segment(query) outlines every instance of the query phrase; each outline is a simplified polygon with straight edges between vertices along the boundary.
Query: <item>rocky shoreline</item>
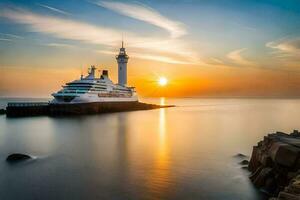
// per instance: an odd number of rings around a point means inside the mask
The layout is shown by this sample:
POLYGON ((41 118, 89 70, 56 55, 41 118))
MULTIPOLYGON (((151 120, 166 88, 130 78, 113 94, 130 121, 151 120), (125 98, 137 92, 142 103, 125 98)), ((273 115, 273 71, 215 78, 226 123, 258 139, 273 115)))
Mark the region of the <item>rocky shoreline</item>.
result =
POLYGON ((257 146, 254 146, 248 168, 251 173, 250 178, 254 185, 258 188, 264 191, 270 195, 272 200, 300 200, 300 133, 295 129, 291 134, 287 134, 282 132, 278 132, 270 134, 264 137, 262 141, 258 142, 257 146))

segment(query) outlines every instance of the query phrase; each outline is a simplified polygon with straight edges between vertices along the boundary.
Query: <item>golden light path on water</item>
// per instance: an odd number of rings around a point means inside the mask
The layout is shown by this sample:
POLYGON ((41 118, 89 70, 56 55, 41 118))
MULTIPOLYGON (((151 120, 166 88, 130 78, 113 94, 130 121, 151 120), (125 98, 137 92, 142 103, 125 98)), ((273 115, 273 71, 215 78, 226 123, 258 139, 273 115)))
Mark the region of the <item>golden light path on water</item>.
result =
MULTIPOLYGON (((155 151, 154 156, 154 160, 153 167, 150 172, 148 176, 147 182, 147 186, 149 190, 149 193, 155 197, 155 199, 159 199, 163 198, 168 195, 171 190, 171 183, 172 183, 170 171, 170 155, 167 130, 166 119, 166 110, 163 108, 159 110, 158 123, 158 129, 157 134, 158 140, 155 151)), ((165 104, 165 98, 160 98, 160 104, 163 105, 165 104)))
POLYGON ((166 98, 162 97, 160 99, 160 105, 165 105, 165 99, 166 98))

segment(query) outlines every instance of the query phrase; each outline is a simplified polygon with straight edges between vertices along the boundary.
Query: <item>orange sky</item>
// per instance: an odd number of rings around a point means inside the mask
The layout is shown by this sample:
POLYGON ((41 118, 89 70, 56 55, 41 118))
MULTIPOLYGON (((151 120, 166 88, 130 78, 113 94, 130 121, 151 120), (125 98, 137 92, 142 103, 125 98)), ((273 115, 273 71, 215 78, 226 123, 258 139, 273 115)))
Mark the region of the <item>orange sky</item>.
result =
POLYGON ((117 77, 117 65, 115 57, 119 50, 123 38, 127 53, 130 57, 128 65, 128 82, 130 86, 135 86, 140 96, 155 97, 159 96, 174 97, 189 97, 193 96, 212 97, 239 97, 243 96, 280 97, 300 97, 300 44, 300 32, 298 28, 300 21, 299 3, 293 2, 270 1, 266 2, 246 0, 242 1, 231 0, 221 3, 217 0, 203 1, 147 1, 139 3, 128 1, 100 1, 96 3, 88 1, 82 1, 75 4, 70 1, 54 1, 38 4, 34 1, 17 1, 3 0, 0 5, 0 96, 21 97, 50 97, 51 93, 56 92, 66 82, 79 78, 81 73, 85 73, 90 65, 94 65, 101 69, 107 69, 112 80, 116 83, 117 77), (157 83, 158 79, 163 76, 170 80, 165 87, 160 87, 157 83))
MULTIPOLYGON (((298 73, 276 71, 247 68, 238 68, 220 67, 208 68, 196 66, 175 66, 152 67, 143 61, 137 62, 129 63, 129 85, 135 85, 140 96, 153 97, 159 96, 174 97, 200 96, 207 97, 254 96, 289 96, 294 97, 300 95, 300 81, 298 73), (167 85, 163 87, 158 85, 157 81, 160 76, 165 76, 169 81, 167 85), (140 68, 141 64, 144 68, 140 68)), ((64 83, 80 77, 81 69, 67 68, 59 69, 53 68, 9 68, 0 68, 0 72, 2 76, 0 80, 0 86, 1 96, 22 96, 49 97, 51 93, 57 91, 64 83)), ((117 76, 115 68, 117 64, 110 69, 110 76, 115 82, 117 76)))

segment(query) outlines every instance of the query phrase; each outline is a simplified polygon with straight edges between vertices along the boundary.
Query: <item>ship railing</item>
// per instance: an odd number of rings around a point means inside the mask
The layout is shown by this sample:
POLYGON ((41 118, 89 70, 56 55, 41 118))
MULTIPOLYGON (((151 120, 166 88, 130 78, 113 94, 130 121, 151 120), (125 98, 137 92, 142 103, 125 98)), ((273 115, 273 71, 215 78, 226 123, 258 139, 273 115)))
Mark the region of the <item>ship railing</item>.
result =
POLYGON ((87 92, 84 90, 65 90, 66 91, 60 93, 64 93, 69 94, 72 93, 79 94, 83 94, 87 92))

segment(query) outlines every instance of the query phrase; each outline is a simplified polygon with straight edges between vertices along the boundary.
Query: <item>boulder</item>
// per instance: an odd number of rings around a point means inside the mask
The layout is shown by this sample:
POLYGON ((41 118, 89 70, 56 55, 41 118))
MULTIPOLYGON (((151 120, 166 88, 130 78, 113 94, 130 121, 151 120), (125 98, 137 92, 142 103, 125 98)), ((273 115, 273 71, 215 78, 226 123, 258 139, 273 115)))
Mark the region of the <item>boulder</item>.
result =
POLYGON ((17 153, 13 153, 15 154, 10 154, 6 159, 6 161, 11 162, 23 161, 26 160, 31 159, 31 156, 25 154, 17 153))
POLYGON ((234 156, 234 157, 239 158, 244 158, 249 157, 243 154, 239 153, 235 155, 234 156))
POLYGON ((268 155, 264 154, 261 159, 261 164, 264 166, 268 167, 272 167, 273 163, 272 158, 268 155))
POLYGON ((267 178, 266 178, 263 188, 263 190, 269 193, 270 194, 274 193, 274 191, 275 193, 277 189, 277 185, 276 178, 272 176, 271 176, 267 178))
POLYGON ((248 165, 249 163, 249 161, 248 160, 244 160, 242 161, 238 164, 244 165, 248 165))
POLYGON ((290 135, 294 137, 300 137, 300 132, 297 130, 293 130, 293 131, 290 135))
POLYGON ((252 172, 256 171, 260 166, 261 164, 259 160, 259 150, 258 146, 254 146, 252 152, 252 153, 249 164, 249 170, 252 172))
POLYGON ((279 197, 278 195, 278 200, 299 200, 300 198, 300 196, 292 194, 285 192, 280 192, 279 197))
POLYGON ((264 168, 261 170, 260 171, 254 179, 253 182, 254 185, 258 187, 262 187, 265 186, 266 180, 271 177, 272 177, 272 168, 264 168))
POLYGON ((273 161, 278 164, 288 167, 293 167, 296 163, 297 160, 300 156, 300 148, 295 147, 291 145, 285 143, 277 142, 278 143, 274 143, 271 147, 269 153, 273 161))
POLYGON ((274 198, 274 200, 299 200, 300 198, 300 175, 297 175, 296 177, 291 180, 289 184, 284 190, 280 192, 277 198, 274 198))
POLYGON ((4 109, 0 109, 0 115, 6 114, 6 110, 4 109))

